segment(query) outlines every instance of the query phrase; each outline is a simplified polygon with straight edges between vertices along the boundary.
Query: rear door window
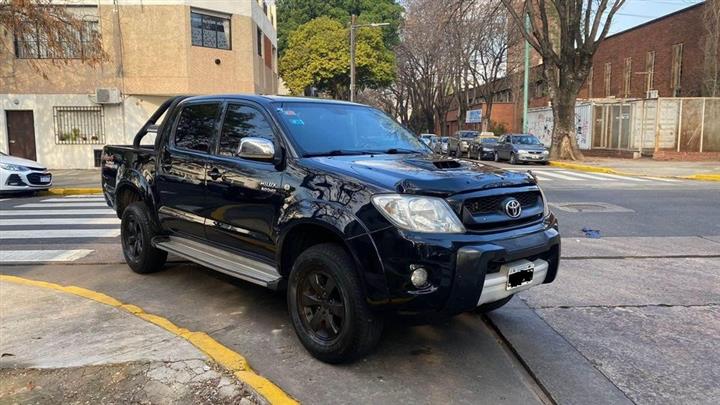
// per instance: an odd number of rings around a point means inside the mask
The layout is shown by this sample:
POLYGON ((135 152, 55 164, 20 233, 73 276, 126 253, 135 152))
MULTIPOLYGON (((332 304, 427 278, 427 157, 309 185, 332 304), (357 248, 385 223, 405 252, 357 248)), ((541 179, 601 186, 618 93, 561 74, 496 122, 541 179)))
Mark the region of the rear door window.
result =
POLYGON ((222 156, 235 156, 238 151, 241 139, 245 137, 258 137, 274 141, 274 136, 272 128, 270 124, 263 114, 258 109, 244 105, 234 104, 230 104, 226 112, 221 134, 218 153, 222 156))
POLYGON ((175 132, 174 143, 176 147, 206 153, 210 151, 213 143, 213 139, 216 132, 218 116, 220 111, 220 103, 208 103, 206 104, 194 104, 184 107, 179 117, 175 132))

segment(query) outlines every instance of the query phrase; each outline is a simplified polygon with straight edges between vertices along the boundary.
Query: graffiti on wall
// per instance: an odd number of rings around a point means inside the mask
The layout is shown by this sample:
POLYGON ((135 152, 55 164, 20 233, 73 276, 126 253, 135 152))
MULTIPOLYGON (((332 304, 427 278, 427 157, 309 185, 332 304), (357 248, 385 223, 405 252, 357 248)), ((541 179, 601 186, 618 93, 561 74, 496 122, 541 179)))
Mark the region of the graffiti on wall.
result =
MULTIPOLYGON (((552 134, 554 123, 553 113, 551 108, 544 108, 528 112, 528 132, 536 136, 546 145, 551 145, 552 141, 552 134)), ((576 106, 575 122, 576 134, 576 138, 580 149, 590 149, 591 129, 591 105, 580 105, 576 106)))

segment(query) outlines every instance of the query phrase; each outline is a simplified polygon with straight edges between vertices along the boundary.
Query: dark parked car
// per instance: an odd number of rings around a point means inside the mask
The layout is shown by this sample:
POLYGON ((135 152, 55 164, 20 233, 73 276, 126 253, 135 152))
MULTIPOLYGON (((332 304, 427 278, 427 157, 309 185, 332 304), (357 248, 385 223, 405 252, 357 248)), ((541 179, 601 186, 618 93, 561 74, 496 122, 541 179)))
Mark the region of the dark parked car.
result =
POLYGON ((494 155, 494 159, 497 163, 501 160, 507 160, 512 164, 527 162, 535 162, 545 164, 549 164, 549 151, 539 139, 533 135, 525 134, 508 134, 500 137, 498 143, 495 147, 494 155))
POLYGON ((299 340, 314 357, 330 363, 352 360, 372 350, 380 338, 385 313, 389 311, 425 315, 452 315, 468 311, 489 311, 503 306, 517 292, 555 280, 560 257, 560 238, 556 218, 550 213, 545 197, 531 174, 506 171, 476 163, 442 158, 384 113, 364 105, 316 99, 226 95, 172 98, 160 107, 136 136, 132 146, 104 146, 101 184, 107 201, 121 219, 122 252, 130 268, 139 274, 161 270, 168 252, 249 282, 273 289, 285 289, 289 315, 299 340), (156 133, 154 146, 140 146, 147 133, 156 133))
POLYGON ((494 136, 483 136, 485 137, 476 138, 475 142, 471 144, 470 148, 469 157, 474 158, 480 160, 493 159, 498 140, 498 138, 494 136))

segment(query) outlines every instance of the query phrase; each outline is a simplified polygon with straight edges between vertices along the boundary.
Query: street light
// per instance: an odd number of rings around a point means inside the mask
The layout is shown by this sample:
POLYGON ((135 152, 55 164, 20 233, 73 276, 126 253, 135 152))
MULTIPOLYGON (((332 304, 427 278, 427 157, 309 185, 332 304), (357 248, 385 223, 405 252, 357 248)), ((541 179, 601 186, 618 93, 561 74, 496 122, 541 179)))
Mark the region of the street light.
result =
POLYGON ((356 86, 355 81, 355 48, 356 44, 355 35, 355 29, 363 27, 375 27, 391 25, 388 23, 382 23, 356 24, 356 19, 357 17, 354 13, 351 17, 350 32, 350 101, 353 102, 355 101, 355 90, 356 86))

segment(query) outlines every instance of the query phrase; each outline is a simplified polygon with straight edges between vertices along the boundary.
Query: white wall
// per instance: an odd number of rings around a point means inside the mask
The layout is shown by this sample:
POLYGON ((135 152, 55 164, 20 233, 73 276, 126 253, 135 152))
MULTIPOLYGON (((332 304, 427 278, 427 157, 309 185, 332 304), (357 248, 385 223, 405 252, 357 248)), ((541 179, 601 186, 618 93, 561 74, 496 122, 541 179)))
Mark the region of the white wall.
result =
MULTIPOLYGON (((56 139, 53 112, 53 106, 98 106, 91 101, 91 95, 65 94, 0 94, 0 151, 8 153, 8 136, 5 110, 33 110, 37 161, 51 169, 86 169, 94 167, 93 150, 102 149, 103 144, 79 145, 57 144, 56 139)), ((105 144, 130 144, 137 131, 165 98, 156 96, 127 96, 121 104, 103 105, 103 115, 105 144)))
MULTIPOLYGON (((552 142, 552 134, 554 123, 554 119, 553 112, 551 107, 534 108, 528 111, 528 132, 538 137, 545 145, 550 146, 552 142)), ((578 103, 576 106, 576 137, 579 148, 585 150, 591 148, 592 130, 592 104, 586 103, 578 103)))

